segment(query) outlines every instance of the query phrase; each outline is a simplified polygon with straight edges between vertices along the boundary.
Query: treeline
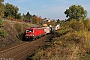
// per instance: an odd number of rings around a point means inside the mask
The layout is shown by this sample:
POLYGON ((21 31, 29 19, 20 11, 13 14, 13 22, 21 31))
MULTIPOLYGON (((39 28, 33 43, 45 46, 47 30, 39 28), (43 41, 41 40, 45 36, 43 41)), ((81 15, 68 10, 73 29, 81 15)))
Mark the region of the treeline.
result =
POLYGON ((42 24, 43 22, 43 20, 41 16, 33 15, 32 15, 28 12, 25 14, 21 15, 21 13, 19 13, 19 9, 18 6, 14 6, 13 4, 7 3, 3 4, 4 0, 0 0, 0 17, 2 18, 6 18, 10 20, 17 20, 22 21, 23 19, 23 21, 32 23, 37 24, 42 24))
MULTIPOLYGON (((3 18, 5 18, 9 20, 13 20, 22 21, 22 20, 26 22, 28 22, 34 24, 42 25, 43 24, 43 20, 41 16, 33 15, 30 14, 30 12, 28 12, 25 14, 23 14, 19 13, 19 9, 18 6, 14 6, 13 4, 7 3, 3 4, 4 1, 0 1, 0 16, 3 18)), ((48 23, 47 24, 51 25, 55 25, 55 21, 51 21, 48 23)))
POLYGON ((20 15, 22 14, 18 12, 19 10, 19 8, 18 7, 8 3, 7 2, 4 6, 4 18, 7 18, 13 20, 15 19, 20 20, 24 20, 26 22, 34 23, 35 24, 39 24, 37 23, 42 24, 43 23, 42 18, 43 17, 39 17, 36 15, 31 15, 28 11, 26 14, 20 15))
MULTIPOLYGON (((19 13, 19 9, 18 6, 12 5, 14 4, 6 3, 4 5, 3 1, 4 3, 4 0, 0 0, 0 16, 1 18, 5 18, 9 20, 23 21, 33 23, 31 24, 35 24, 42 25, 43 23, 43 19, 46 19, 44 18, 43 18, 40 16, 30 14, 30 12, 28 12, 25 14, 23 14, 19 13)), ((59 22, 56 21, 61 21, 59 19, 57 20, 52 20, 46 24, 50 25, 55 25, 59 22)))

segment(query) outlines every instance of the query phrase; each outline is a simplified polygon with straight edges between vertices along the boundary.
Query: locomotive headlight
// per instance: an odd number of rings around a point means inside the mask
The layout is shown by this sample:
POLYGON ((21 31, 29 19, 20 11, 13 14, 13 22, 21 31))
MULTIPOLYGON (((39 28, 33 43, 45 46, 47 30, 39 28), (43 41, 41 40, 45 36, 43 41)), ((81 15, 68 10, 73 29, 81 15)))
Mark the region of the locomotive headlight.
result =
POLYGON ((34 34, 31 34, 31 36, 34 36, 34 34))
POLYGON ((31 35, 34 36, 34 35, 35 34, 31 35))

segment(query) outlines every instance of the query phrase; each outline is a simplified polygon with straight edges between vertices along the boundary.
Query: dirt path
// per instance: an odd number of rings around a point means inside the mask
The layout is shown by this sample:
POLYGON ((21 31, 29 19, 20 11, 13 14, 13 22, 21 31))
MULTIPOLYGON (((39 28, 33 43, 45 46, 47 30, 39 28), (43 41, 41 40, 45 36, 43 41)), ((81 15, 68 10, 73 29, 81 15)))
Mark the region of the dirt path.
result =
POLYGON ((43 46, 47 44, 50 44, 50 39, 54 36, 51 34, 49 34, 45 36, 36 40, 30 42, 30 41, 25 42, 21 44, 17 45, 5 50, 1 51, 0 52, 0 60, 2 59, 3 60, 25 60, 26 58, 34 53, 35 53, 36 50, 41 46, 43 46))

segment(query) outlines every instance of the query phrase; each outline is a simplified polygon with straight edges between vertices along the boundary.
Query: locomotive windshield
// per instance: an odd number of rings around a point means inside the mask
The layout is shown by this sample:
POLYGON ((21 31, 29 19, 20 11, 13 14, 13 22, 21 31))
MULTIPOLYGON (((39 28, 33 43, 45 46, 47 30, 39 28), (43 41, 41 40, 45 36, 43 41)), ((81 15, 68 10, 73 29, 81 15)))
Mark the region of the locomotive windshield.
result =
POLYGON ((26 32, 33 32, 33 30, 29 29, 31 30, 26 30, 26 32))

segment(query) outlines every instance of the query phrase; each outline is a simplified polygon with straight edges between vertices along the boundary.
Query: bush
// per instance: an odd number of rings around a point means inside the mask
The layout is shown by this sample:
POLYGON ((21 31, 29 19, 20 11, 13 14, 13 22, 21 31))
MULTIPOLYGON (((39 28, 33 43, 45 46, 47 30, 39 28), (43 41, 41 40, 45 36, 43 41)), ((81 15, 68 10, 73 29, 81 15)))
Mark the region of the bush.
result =
POLYGON ((83 22, 75 21, 77 22, 71 22, 70 26, 73 30, 77 31, 81 31, 82 30, 83 31, 84 30, 84 26, 83 22))
POLYGON ((16 22, 15 27, 19 34, 20 33, 22 32, 22 24, 17 23, 16 22))
POLYGON ((62 35, 64 35, 70 31, 67 30, 60 30, 56 32, 55 33, 57 37, 60 37, 62 35))
POLYGON ((5 37, 7 36, 7 31, 5 29, 1 29, 0 32, 0 36, 5 37))
POLYGON ((18 38, 23 41, 25 40, 25 34, 23 33, 19 34, 18 33, 18 38))
POLYGON ((0 27, 2 27, 2 19, 0 19, 0 27))
POLYGON ((90 20, 85 20, 84 23, 85 28, 89 31, 90 31, 90 20))

